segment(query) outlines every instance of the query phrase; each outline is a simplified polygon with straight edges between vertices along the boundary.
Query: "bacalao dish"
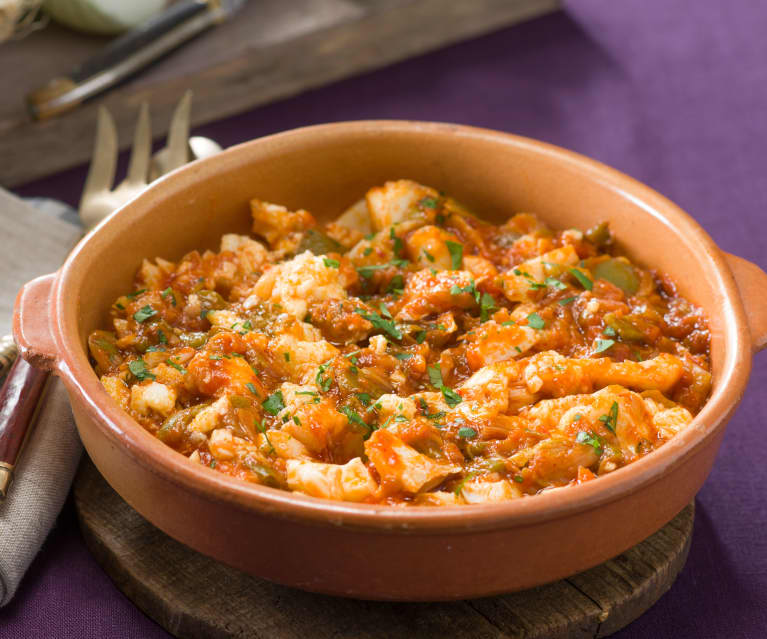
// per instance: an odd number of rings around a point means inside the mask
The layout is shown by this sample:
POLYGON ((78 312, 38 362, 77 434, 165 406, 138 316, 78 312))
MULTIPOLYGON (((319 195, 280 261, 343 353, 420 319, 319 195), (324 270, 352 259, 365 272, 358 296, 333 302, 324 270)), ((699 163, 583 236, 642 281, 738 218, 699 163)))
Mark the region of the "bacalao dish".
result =
POLYGON ((593 480, 651 453, 688 425, 705 402, 711 387, 708 328, 701 311, 679 296, 672 281, 617 254, 607 221, 586 230, 553 231, 530 213, 515 213, 500 226, 488 223, 436 189, 401 178, 370 189, 363 199, 329 223, 321 226, 308 210, 293 211, 258 199, 251 200, 252 235, 224 234, 218 251, 190 251, 177 264, 162 258, 143 261, 132 290, 112 303, 110 324, 90 334, 88 346, 101 382, 116 402, 147 430, 192 461, 234 478, 324 498, 366 503, 439 506, 507 501, 593 480))
POLYGON ((165 177, 110 218, 79 246, 59 272, 30 282, 18 295, 14 333, 27 360, 58 373, 68 388, 80 435, 90 455, 109 482, 139 512, 164 531, 195 549, 256 575, 311 590, 378 599, 423 600, 478 596, 533 586, 593 566, 637 543, 671 519, 697 492, 711 467, 728 419, 746 387, 752 354, 767 342, 767 311, 762 304, 767 278, 758 267, 722 253, 692 219, 656 192, 601 164, 550 145, 502 133, 451 125, 411 122, 353 122, 306 128, 250 142, 165 177), (670 274, 679 284, 680 294, 702 309, 709 321, 713 383, 710 399, 690 425, 657 451, 592 482, 506 503, 437 508, 406 508, 323 500, 231 479, 184 458, 137 425, 105 392, 88 360, 86 336, 109 320, 105 309, 129 288, 142 256, 163 255, 176 260, 193 248, 211 248, 224 233, 248 233, 248 206, 253 194, 296 210, 310 200, 318 220, 325 220, 392 175, 403 175, 443 190, 498 224, 512 211, 535 211, 551 228, 591 228, 608 210, 612 231, 632 260, 670 274))

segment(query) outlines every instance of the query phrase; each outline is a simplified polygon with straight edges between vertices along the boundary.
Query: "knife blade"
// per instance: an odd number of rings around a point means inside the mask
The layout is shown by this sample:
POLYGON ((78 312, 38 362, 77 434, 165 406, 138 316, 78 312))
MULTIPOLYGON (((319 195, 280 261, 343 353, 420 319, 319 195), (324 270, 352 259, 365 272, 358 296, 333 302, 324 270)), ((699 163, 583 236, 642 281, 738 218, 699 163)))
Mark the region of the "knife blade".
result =
POLYGON ((68 111, 90 98, 120 83, 207 29, 224 21, 243 7, 247 0, 187 0, 172 5, 165 11, 116 39, 95 56, 76 68, 68 76, 55 78, 45 86, 33 91, 27 95, 27 107, 32 119, 42 120, 68 111))

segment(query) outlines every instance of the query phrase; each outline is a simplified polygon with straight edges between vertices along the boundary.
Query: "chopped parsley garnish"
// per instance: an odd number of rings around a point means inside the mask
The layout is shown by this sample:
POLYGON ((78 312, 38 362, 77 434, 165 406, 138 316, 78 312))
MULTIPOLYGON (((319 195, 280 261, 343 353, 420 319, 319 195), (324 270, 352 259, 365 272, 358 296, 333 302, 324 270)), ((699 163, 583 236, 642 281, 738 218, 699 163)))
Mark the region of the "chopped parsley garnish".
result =
POLYGON ((217 355, 213 354, 215 355, 209 355, 208 359, 211 360, 217 361, 223 359, 221 355, 217 355))
POLYGON ((325 267, 338 269, 340 266, 340 262, 337 260, 331 258, 323 257, 323 262, 325 267))
POLYGON ((571 296, 558 301, 558 305, 565 306, 573 302, 576 298, 575 296, 571 296))
POLYGON ((515 475, 513 478, 513 480, 517 483, 523 483, 525 478, 520 475, 515 475))
POLYGON ((434 387, 440 389, 443 385, 443 381, 440 368, 438 364, 436 364, 427 368, 430 382, 434 387))
POLYGON ((182 366, 176 362, 175 362, 170 358, 166 360, 166 363, 174 368, 183 374, 187 374, 187 370, 182 366))
POLYGON ((130 299, 134 299, 143 293, 147 291, 147 290, 148 289, 144 288, 128 294, 125 296, 130 299))
POLYGON ((393 277, 389 283, 385 292, 390 293, 396 296, 402 295, 404 291, 405 284, 402 275, 398 274, 393 277))
POLYGON ((171 297, 171 302, 174 307, 177 305, 175 295, 171 287, 168 287, 161 293, 161 297, 164 299, 169 296, 171 297))
POLYGON ((115 307, 121 310, 124 310, 125 308, 126 307, 122 304, 118 302, 116 302, 115 305, 115 307))
POLYGON ((372 276, 375 271, 384 269, 389 267, 389 264, 383 264, 381 265, 371 265, 356 267, 358 273, 363 279, 368 279, 372 276))
POLYGON ((605 351, 609 349, 616 343, 615 340, 609 339, 597 339, 595 344, 594 353, 600 353, 605 351))
POLYGON ((561 290, 566 290, 567 286, 564 282, 554 277, 549 276, 545 278, 544 282, 546 286, 554 288, 561 290))
POLYGON ((131 373, 140 381, 147 379, 155 380, 156 376, 148 370, 145 362, 140 358, 129 363, 128 367, 131 373))
POLYGON ((383 316, 389 319, 393 319, 391 313, 383 302, 379 302, 379 308, 383 316))
POLYGON ((618 413, 619 407, 617 401, 613 401, 609 412, 607 415, 603 415, 598 418, 605 426, 610 432, 614 433, 616 432, 618 413))
POLYGON ((458 393, 444 385, 442 385, 440 389, 442 393, 445 400, 449 407, 453 408, 458 404, 462 402, 462 397, 458 393))
POLYGON ((301 421, 299 417, 297 415, 293 415, 292 420, 293 418, 294 423, 298 425, 301 425, 301 421))
POLYGON ((598 435, 584 431, 579 431, 576 437, 576 442, 587 445, 592 446, 597 455, 601 456, 603 449, 601 441, 598 435))
POLYGON ((267 431, 265 423, 262 421, 256 421, 255 424, 257 428, 264 436, 267 443, 269 447, 269 452, 274 454, 275 450, 269 437, 267 431))
POLYGON ((406 360, 410 359, 414 355, 411 353, 395 353, 393 356, 399 360, 406 360))
POLYGON ((395 256, 399 256, 404 248, 404 244, 400 238, 396 235, 394 231, 393 225, 390 229, 390 239, 392 239, 393 245, 393 249, 395 256))
POLYGON ((582 285, 584 289, 591 291, 593 288, 593 282, 580 270, 576 268, 571 268, 570 272, 578 281, 582 285))
POLYGON ((284 399, 280 389, 267 398, 262 404, 265 411, 271 415, 275 416, 276 415, 285 408, 284 399))
POLYGON ((423 253, 424 255, 428 261, 433 263, 435 260, 434 256, 426 250, 424 248, 423 253))
POLYGON ((402 333, 393 321, 382 318, 377 312, 367 312, 361 308, 356 308, 355 312, 371 323, 376 328, 386 333, 395 339, 400 340, 402 339, 402 333))
POLYGON ((467 286, 463 287, 458 286, 457 284, 453 284, 449 290, 450 295, 459 295, 465 293, 472 295, 477 303, 480 304, 480 292, 476 288, 473 279, 467 286))
POLYGON ((324 374, 331 362, 327 362, 318 367, 318 371, 316 375, 315 380, 318 386, 323 392, 327 392, 329 390, 332 383, 332 378, 329 376, 325 378, 324 374))
POLYGON ((475 429, 468 427, 461 427, 458 431, 458 436, 465 439, 472 439, 477 436, 477 432, 475 429))
POLYGON ((438 199, 431 197, 424 197, 419 201, 419 205, 425 208, 432 208, 430 209, 436 208, 438 204, 438 199))
POLYGON ((545 322, 538 313, 535 312, 528 314, 527 318, 528 326, 536 330, 542 330, 545 326, 545 322))
POLYGON ((407 259, 400 259, 397 258, 390 260, 389 264, 393 266, 401 268, 405 268, 407 267, 409 263, 407 259))
POLYGON ((245 387, 254 395, 258 396, 259 394, 256 388, 252 382, 248 382, 245 387))
POLYGON ((501 326, 511 326, 516 325, 516 322, 513 320, 506 320, 501 323, 501 326))
POLYGON ((338 410, 346 416, 349 423, 358 425, 364 427, 369 433, 372 429, 370 427, 361 417, 355 410, 348 406, 341 406, 338 410))
POLYGON ((147 348, 145 352, 163 352, 166 350, 162 345, 158 344, 159 345, 153 345, 147 348))
POLYGON ((364 406, 369 406, 371 402, 371 398, 370 394, 366 393, 356 393, 355 395, 364 406))
POLYGON ((283 356, 286 362, 290 362, 290 354, 289 352, 285 352, 284 351, 283 356))
POLYGON ((414 336, 416 343, 421 344, 425 341, 427 334, 428 333, 424 330, 419 330, 414 336))
POLYGON ((450 254, 452 262, 452 270, 460 270, 462 265, 463 255, 463 246, 462 244, 450 241, 446 241, 446 245, 450 254))
POLYGON ((294 394, 299 395, 305 395, 315 397, 319 396, 318 395, 318 393, 314 391, 298 391, 294 394))
POLYGON ((483 293, 480 302, 480 319, 482 323, 488 320, 489 314, 492 310, 496 308, 495 301, 492 295, 488 293, 483 293))
POLYGON ((153 316, 157 314, 157 312, 150 305, 146 305, 134 313, 133 317, 137 322, 142 323, 153 316))
POLYGON ((363 256, 368 256, 373 252, 373 248, 371 247, 366 247, 363 252, 363 256))
POLYGON ((463 489, 466 482, 473 478, 477 474, 473 471, 468 472, 458 483, 453 491, 456 496, 459 496, 463 489))
POLYGON ((603 331, 603 334, 608 337, 614 337, 618 334, 617 333, 614 328, 610 326, 606 326, 603 331))

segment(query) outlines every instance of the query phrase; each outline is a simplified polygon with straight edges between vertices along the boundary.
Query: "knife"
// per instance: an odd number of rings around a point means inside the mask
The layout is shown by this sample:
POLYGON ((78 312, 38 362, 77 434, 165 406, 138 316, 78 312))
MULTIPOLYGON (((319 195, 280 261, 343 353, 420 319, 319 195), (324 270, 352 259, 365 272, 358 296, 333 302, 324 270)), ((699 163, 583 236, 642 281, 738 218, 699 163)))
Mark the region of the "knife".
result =
POLYGON ((90 98, 118 84, 205 30, 222 22, 241 9, 247 0, 186 0, 172 5, 162 13, 116 39, 98 54, 73 70, 68 76, 55 78, 45 86, 33 91, 27 95, 27 106, 32 119, 42 120, 70 110, 90 98))

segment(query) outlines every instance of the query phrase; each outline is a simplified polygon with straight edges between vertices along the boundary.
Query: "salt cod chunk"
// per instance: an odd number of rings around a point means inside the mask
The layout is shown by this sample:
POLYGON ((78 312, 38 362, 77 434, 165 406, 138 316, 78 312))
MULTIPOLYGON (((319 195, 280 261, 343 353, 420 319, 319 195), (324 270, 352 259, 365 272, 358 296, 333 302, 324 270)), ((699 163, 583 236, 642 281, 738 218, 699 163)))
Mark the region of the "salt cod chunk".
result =
POLYGON ((244 274, 248 274, 261 268, 264 264, 268 262, 268 253, 265 247, 261 243, 254 240, 249 237, 235 234, 226 234, 222 236, 220 250, 234 252, 237 256, 239 265, 244 274))
POLYGON ((288 239, 291 235, 315 226, 316 222, 310 213, 304 210, 294 211, 289 211, 286 207, 254 198, 250 203, 253 222, 252 230, 256 234, 266 239, 272 249, 280 248, 281 241, 288 239))
POLYGON ((324 258, 307 251, 290 260, 279 264, 266 271, 257 282, 250 297, 243 303, 247 307, 254 306, 262 300, 281 305, 283 311, 301 320, 305 317, 310 303, 333 299, 343 300, 348 296, 344 287, 349 284, 340 269, 325 265, 324 258))
POLYGON ((555 249, 535 258, 523 262, 512 269, 501 274, 502 289, 503 293, 508 300, 514 302, 523 302, 532 299, 537 290, 531 287, 531 282, 542 283, 547 276, 556 276, 578 263, 578 256, 574 248, 570 245, 555 249))
POLYGON ((131 409, 142 415, 148 415, 150 411, 154 411, 164 416, 168 416, 174 410, 176 399, 176 392, 172 389, 165 385, 157 382, 150 382, 149 384, 143 385, 134 385, 131 389, 131 394, 130 403, 131 409))
POLYGON ((202 410, 195 416, 190 424, 190 430, 204 433, 208 433, 219 426, 228 412, 230 405, 228 396, 224 395, 217 400, 212 404, 202 410))
POLYGON ((437 485, 449 475, 459 471, 460 467, 438 462, 418 452, 388 430, 376 430, 365 444, 365 452, 383 481, 397 485, 407 492, 412 493, 428 490, 437 485))
POLYGON ((465 483, 461 489, 460 494, 468 504, 491 503, 497 503, 507 501, 518 498, 522 496, 522 492, 519 487, 508 480, 504 479, 499 481, 490 482, 484 481, 474 481, 465 483))
POLYGON ((377 486, 361 459, 357 457, 343 465, 331 464, 292 459, 286 462, 288 486, 295 491, 300 491, 315 497, 356 502, 361 501, 375 493, 377 486))
POLYGON ((560 396, 578 393, 587 393, 610 384, 616 384, 640 391, 651 390, 668 391, 677 383, 684 372, 684 363, 676 356, 665 353, 641 362, 630 361, 614 362, 608 358, 596 358, 574 359, 565 357, 554 351, 545 351, 531 357, 523 375, 528 390, 533 393, 541 392, 547 395, 560 396))
POLYGON ((437 190, 422 185, 410 180, 387 181, 383 186, 370 189, 366 195, 366 201, 373 227, 377 231, 402 221, 407 218, 408 214, 415 209, 419 201, 426 197, 439 198, 437 190))
POLYGON ((338 355, 338 349, 324 339, 313 341, 299 340, 288 334, 282 334, 269 341, 269 349, 276 366, 287 376, 295 382, 302 383, 315 377, 318 366, 338 355))

